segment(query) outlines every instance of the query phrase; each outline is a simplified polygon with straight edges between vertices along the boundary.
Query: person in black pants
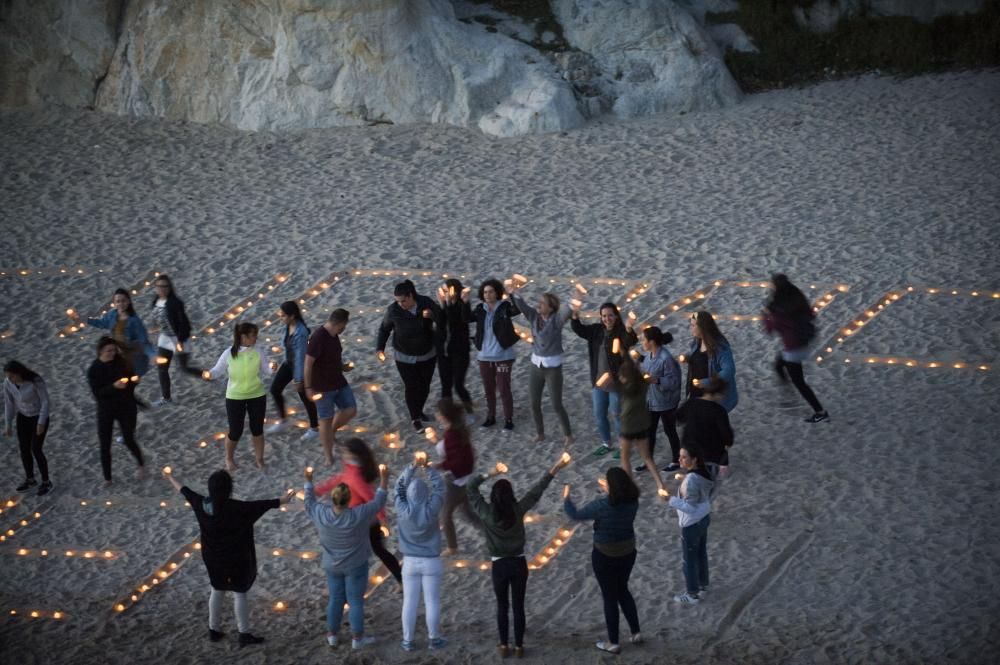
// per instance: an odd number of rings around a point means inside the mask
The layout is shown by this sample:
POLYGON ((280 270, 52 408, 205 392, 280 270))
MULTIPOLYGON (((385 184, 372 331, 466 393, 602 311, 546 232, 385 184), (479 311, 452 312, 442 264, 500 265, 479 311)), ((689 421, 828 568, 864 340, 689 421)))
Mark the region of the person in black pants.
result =
POLYGON ((395 360, 398 371, 404 384, 404 396, 411 421, 416 431, 422 431, 424 421, 431 422, 432 418, 423 412, 428 396, 438 358, 442 351, 445 338, 445 327, 441 309, 433 300, 417 293, 412 281, 406 280, 394 286, 394 301, 387 309, 377 334, 376 349, 378 360, 384 360, 384 352, 388 337, 392 335, 395 360))
POLYGON ((156 363, 162 398, 153 402, 154 407, 172 404, 171 383, 169 373, 169 368, 172 359, 176 353, 182 372, 192 376, 201 377, 202 369, 189 366, 190 352, 188 342, 191 335, 191 326, 182 300, 175 295, 170 276, 163 274, 156 276, 154 284, 156 292, 152 302, 152 319, 159 328, 156 363))
POLYGON ((304 384, 304 369, 306 352, 310 331, 303 321, 301 311, 297 302, 290 300, 280 304, 278 315, 286 327, 283 342, 286 357, 277 370, 272 380, 270 391, 279 416, 278 422, 269 427, 265 432, 272 434, 282 432, 289 429, 283 392, 289 383, 293 384, 308 416, 309 428, 301 439, 308 440, 319 437, 317 409, 315 402, 307 397, 304 384))
POLYGON ((38 464, 42 482, 37 491, 37 495, 42 496, 48 493, 52 487, 49 477, 47 460, 42 449, 50 424, 50 405, 46 385, 42 377, 19 362, 11 360, 4 367, 5 378, 3 388, 5 410, 4 435, 9 437, 12 433, 12 425, 16 425, 16 431, 22 463, 25 471, 25 481, 15 489, 19 492, 26 492, 37 483, 34 478, 34 461, 38 464))
POLYGON ((138 404, 134 394, 139 377, 133 374, 118 344, 112 337, 100 337, 97 346, 98 357, 88 369, 88 382, 97 402, 97 421, 101 464, 106 487, 112 484, 111 463, 111 444, 114 421, 118 422, 125 445, 139 464, 139 478, 145 477, 144 457, 135 439, 138 404))
POLYGON ((454 389, 468 414, 474 412, 470 394, 465 385, 465 381, 470 362, 470 342, 468 325, 472 320, 472 313, 467 298, 463 299, 464 288, 462 282, 455 278, 449 278, 442 289, 439 289, 438 296, 445 322, 446 339, 443 345, 443 352, 438 358, 442 399, 452 399, 454 389))

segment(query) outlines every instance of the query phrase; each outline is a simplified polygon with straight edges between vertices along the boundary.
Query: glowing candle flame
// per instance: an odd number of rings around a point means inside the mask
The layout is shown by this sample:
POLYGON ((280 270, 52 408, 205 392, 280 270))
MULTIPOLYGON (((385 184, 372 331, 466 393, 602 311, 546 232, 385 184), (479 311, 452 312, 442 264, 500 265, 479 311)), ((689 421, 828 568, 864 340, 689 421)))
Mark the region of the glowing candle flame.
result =
POLYGON ((497 462, 495 466, 496 472, 502 474, 508 472, 508 467, 505 463, 501 462, 497 462))

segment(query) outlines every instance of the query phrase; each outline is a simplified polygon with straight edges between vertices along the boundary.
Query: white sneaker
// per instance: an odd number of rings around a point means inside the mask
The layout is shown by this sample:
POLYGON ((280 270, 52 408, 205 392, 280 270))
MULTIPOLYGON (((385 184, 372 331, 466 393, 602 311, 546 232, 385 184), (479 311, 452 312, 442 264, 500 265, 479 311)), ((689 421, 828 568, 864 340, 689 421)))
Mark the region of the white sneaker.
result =
POLYGON ((604 641, 598 641, 595 645, 597 649, 614 654, 619 654, 621 650, 619 645, 604 641))
POLYGON ((639 644, 643 643, 643 638, 641 633, 636 633, 630 636, 630 642, 633 644, 639 644))
POLYGON ((679 595, 675 595, 673 598, 674 601, 679 603, 684 604, 694 605, 699 603, 700 599, 697 594, 691 594, 686 592, 679 595))
POLYGON ((309 429, 302 435, 301 440, 304 441, 308 441, 319 438, 318 430, 309 429))
POLYGON ((283 420, 273 424, 266 428, 265 433, 268 434, 275 434, 284 432, 288 430, 290 426, 290 424, 287 420, 283 420))
POLYGON ((151 404, 153 407, 160 408, 165 406, 169 406, 173 404, 173 402, 171 399, 161 398, 152 402, 151 404))
POLYGON ((358 650, 371 645, 376 642, 376 638, 373 636, 363 636, 361 639, 352 638, 352 650, 358 650))
POLYGON ((329 635, 329 633, 326 637, 327 644, 332 647, 338 646, 339 642, 337 635, 329 635))

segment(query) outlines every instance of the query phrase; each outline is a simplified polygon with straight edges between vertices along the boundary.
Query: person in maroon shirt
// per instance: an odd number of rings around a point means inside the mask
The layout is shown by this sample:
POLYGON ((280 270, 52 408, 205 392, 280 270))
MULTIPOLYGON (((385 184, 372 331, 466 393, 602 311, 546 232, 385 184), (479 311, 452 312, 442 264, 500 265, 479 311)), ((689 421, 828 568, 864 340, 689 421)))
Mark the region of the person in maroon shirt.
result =
POLYGON ((465 422, 464 407, 450 399, 442 399, 437 406, 436 419, 445 429, 443 440, 437 443, 436 449, 442 460, 431 466, 449 472, 445 501, 440 514, 441 527, 445 535, 447 548, 441 555, 448 556, 455 554, 457 550, 457 539, 453 516, 456 510, 460 510, 469 521, 475 524, 478 520, 471 508, 465 486, 473 474, 475 458, 474 451, 465 422))
POLYGON ((312 333, 308 342, 304 367, 304 382, 307 397, 316 402, 320 436, 327 465, 332 465, 336 431, 350 421, 356 414, 356 403, 353 392, 344 375, 346 368, 342 359, 342 347, 339 336, 346 328, 350 316, 347 310, 339 308, 333 311, 326 322, 312 333))

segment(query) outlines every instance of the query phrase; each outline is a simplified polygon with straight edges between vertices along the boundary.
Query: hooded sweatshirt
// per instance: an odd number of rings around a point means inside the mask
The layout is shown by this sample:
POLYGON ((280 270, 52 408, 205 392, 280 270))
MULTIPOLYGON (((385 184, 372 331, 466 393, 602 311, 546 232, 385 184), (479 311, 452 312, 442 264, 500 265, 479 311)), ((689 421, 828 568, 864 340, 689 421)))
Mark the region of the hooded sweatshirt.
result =
POLYGON ((399 546, 404 556, 431 558, 439 556, 441 551, 441 538, 438 520, 438 516, 444 502, 445 484, 440 472, 431 468, 426 468, 426 476, 431 485, 430 491, 423 479, 416 475, 416 466, 410 465, 403 472, 397 481, 395 493, 395 509, 397 520, 397 531, 399 546))
POLYGON ((312 482, 306 482, 304 486, 305 510, 315 525, 319 534, 322 552, 322 567, 326 572, 344 574, 366 564, 372 551, 369 536, 370 524, 376 513, 385 505, 386 493, 380 486, 376 491, 373 500, 354 508, 346 508, 337 514, 331 506, 317 502, 312 482))
POLYGON ((714 495, 715 482, 696 470, 686 474, 679 490, 678 496, 670 496, 669 505, 678 511, 679 527, 684 528, 696 524, 710 514, 711 506, 711 500, 714 495))

